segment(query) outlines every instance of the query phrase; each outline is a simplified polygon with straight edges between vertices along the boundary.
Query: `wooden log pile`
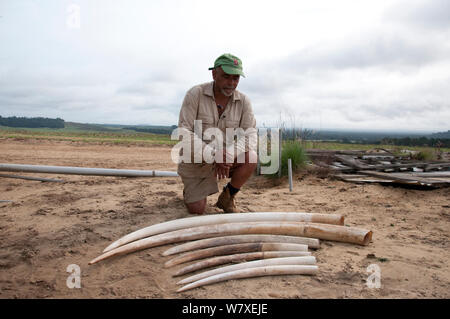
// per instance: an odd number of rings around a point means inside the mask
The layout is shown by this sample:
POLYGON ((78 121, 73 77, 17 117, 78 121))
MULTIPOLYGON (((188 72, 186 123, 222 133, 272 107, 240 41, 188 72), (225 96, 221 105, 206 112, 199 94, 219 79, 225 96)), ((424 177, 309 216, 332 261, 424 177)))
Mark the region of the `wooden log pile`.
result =
POLYGON ((450 184, 450 161, 422 161, 410 159, 409 157, 397 156, 385 149, 377 149, 370 151, 341 151, 319 150, 308 150, 307 154, 316 166, 322 167, 331 170, 335 177, 348 182, 365 183, 397 184, 414 185, 437 188, 438 187, 448 187, 450 184))

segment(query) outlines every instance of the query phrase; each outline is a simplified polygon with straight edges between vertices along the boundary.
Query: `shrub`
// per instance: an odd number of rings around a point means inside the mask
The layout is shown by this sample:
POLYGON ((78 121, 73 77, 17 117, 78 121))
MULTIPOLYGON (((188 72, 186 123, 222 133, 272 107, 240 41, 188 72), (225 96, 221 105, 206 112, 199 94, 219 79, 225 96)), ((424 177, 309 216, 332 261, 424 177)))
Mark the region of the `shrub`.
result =
MULTIPOLYGON (((288 176, 288 159, 290 158, 292 162, 292 171, 295 172, 305 167, 308 159, 306 153, 301 145, 300 141, 294 141, 290 140, 288 141, 284 141, 282 145, 281 164, 281 176, 288 176)), ((278 172, 267 176, 275 178, 278 177, 278 172)))
POLYGON ((420 151, 420 152, 412 156, 412 159, 423 161, 428 161, 436 159, 433 157, 435 157, 431 151, 425 150, 424 151, 420 151))

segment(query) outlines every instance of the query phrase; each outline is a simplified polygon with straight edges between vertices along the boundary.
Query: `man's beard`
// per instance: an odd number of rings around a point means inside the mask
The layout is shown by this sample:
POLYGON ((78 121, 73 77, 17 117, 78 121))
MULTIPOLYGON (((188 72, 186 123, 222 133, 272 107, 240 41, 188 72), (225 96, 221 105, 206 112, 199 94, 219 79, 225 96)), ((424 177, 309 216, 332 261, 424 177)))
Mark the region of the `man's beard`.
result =
POLYGON ((235 89, 231 88, 230 89, 232 90, 231 93, 227 93, 224 88, 221 88, 220 90, 223 95, 229 97, 233 95, 235 89))

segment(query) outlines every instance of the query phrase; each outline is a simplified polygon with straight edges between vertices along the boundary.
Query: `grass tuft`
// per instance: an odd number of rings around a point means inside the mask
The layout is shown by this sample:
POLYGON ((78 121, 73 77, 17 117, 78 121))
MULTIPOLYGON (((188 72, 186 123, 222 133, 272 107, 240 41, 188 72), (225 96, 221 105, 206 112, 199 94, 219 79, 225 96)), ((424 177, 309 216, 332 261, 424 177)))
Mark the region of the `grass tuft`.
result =
MULTIPOLYGON (((288 176, 288 159, 290 158, 292 162, 292 169, 293 173, 301 169, 306 167, 307 162, 308 158, 304 149, 299 141, 293 141, 289 140, 283 142, 282 148, 281 161, 281 176, 288 176)), ((273 178, 278 178, 278 172, 273 174, 272 174, 266 176, 273 178)), ((271 165, 269 163, 265 165, 271 165)))

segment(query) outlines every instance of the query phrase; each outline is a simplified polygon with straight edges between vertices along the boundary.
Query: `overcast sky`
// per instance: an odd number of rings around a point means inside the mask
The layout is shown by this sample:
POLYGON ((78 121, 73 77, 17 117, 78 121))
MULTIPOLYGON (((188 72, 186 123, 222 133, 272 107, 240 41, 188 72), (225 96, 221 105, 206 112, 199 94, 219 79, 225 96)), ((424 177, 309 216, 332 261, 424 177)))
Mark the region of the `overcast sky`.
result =
POLYGON ((246 78, 241 79, 238 89, 248 95, 252 103, 258 126, 276 126, 281 121, 303 128, 323 129, 446 131, 450 129, 450 0, 396 0, 234 1, 205 1, 67 0, 0 0, 0 115, 60 117, 68 121, 90 123, 177 125, 179 111, 185 92, 194 85, 213 80, 209 68, 221 53, 233 53, 242 59, 246 78))

